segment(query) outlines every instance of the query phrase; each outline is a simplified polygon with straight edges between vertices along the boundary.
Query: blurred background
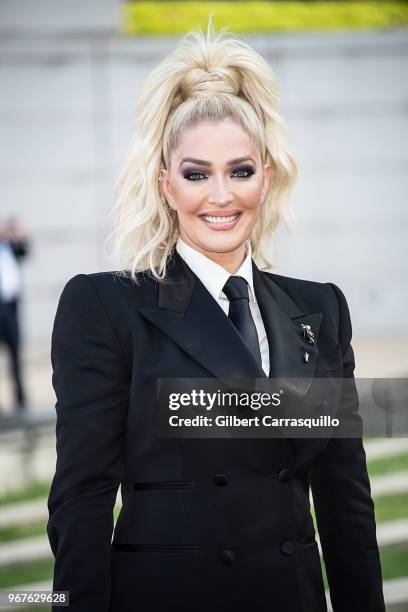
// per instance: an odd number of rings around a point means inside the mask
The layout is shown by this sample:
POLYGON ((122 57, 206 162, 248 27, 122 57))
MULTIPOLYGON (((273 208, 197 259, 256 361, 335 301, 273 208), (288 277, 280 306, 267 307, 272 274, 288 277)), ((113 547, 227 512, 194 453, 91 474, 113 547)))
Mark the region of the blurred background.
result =
MULTIPOLYGON (((121 2, 117 0, 2 0, 0 4, 0 136, 1 140, 0 183, 0 588, 51 588, 52 557, 45 530, 48 514, 46 500, 55 465, 55 398, 51 383, 50 336, 58 299, 66 281, 77 273, 116 269, 103 244, 111 228, 114 183, 124 161, 134 128, 134 109, 141 83, 187 30, 201 26, 204 30, 211 10, 216 28, 225 26, 260 52, 273 68, 278 79, 282 110, 288 124, 290 149, 299 163, 299 179, 292 195, 297 221, 291 232, 278 231, 273 249, 276 273, 337 284, 346 295, 351 312, 357 378, 406 378, 408 373, 408 263, 407 148, 408 78, 408 2, 355 1, 271 2, 121 2)), ((381 550, 387 611, 408 611, 408 437, 366 439, 365 444, 377 519, 377 534, 381 550)), ((121 506, 119 494, 114 516, 121 506)))

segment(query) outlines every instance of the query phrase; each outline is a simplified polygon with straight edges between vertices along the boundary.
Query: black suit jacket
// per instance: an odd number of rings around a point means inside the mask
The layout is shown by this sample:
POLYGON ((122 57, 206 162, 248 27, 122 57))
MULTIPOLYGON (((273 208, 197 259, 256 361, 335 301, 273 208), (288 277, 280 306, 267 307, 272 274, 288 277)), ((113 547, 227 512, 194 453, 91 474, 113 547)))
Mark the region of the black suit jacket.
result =
MULTIPOLYGON (((48 501, 48 536, 55 559, 53 590, 69 590, 73 612, 172 612, 189 611, 324 612, 326 607, 319 555, 309 503, 309 489, 311 485, 334 612, 384 612, 381 569, 376 538, 375 516, 361 438, 303 439, 296 438, 252 439, 159 439, 154 421, 157 378, 266 377, 229 319, 176 250, 168 267, 168 283, 163 285, 140 273, 139 287, 111 272, 79 274, 67 281, 59 301, 52 334, 53 384, 57 398, 57 463, 48 501), (120 485, 123 505, 113 533, 112 509, 120 485)), ((302 377, 307 385, 317 375, 353 378, 354 362, 349 311, 343 292, 335 285, 296 279, 260 271, 253 261, 254 286, 269 341, 271 377, 287 376, 302 377), (316 345, 307 344, 311 357, 306 364, 302 358, 305 346, 301 323, 310 324, 316 336, 316 345)), ((344 400, 357 412, 358 400, 356 387, 344 400)))

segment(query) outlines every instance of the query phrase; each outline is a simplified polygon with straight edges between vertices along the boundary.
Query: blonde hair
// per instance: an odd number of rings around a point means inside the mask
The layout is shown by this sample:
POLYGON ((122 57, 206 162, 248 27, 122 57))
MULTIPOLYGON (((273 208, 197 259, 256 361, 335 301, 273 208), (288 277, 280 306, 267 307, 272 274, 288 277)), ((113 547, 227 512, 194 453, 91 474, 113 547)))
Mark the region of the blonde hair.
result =
POLYGON ((274 72, 262 57, 243 41, 225 37, 227 30, 223 28, 215 34, 210 14, 206 37, 201 30, 188 32, 173 51, 153 70, 142 87, 136 110, 137 128, 132 138, 129 155, 115 185, 114 230, 108 238, 115 237, 114 254, 124 274, 130 273, 132 279, 137 283, 137 272, 147 272, 160 281, 165 281, 167 262, 179 235, 177 213, 166 204, 161 191, 159 176, 161 167, 168 168, 172 151, 177 148, 184 130, 202 121, 216 122, 229 118, 238 122, 258 146, 263 163, 271 163, 273 171, 271 181, 256 222, 249 238, 254 259, 261 258, 269 267, 273 265, 265 255, 269 240, 280 221, 290 227, 290 207, 289 194, 297 176, 297 164, 286 148, 286 125, 280 113, 274 72))

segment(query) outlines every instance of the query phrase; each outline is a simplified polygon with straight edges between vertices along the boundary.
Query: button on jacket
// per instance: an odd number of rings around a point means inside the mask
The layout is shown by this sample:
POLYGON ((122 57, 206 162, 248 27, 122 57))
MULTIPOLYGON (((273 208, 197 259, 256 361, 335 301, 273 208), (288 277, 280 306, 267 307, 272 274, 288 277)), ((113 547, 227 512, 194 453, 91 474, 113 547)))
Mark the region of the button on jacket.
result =
MULTIPOLYGON (((174 248, 168 267, 168 282, 163 284, 140 273, 140 286, 112 272, 75 275, 66 283, 59 301, 53 327, 51 353, 57 416, 57 464, 48 499, 48 536, 55 559, 53 590, 69 590, 71 612, 241 612, 326 612, 326 604, 319 555, 309 501, 311 486, 334 612, 385 612, 373 505, 362 438, 159 438, 155 427, 156 378, 263 378, 265 373, 233 325, 200 279, 174 248), (123 504, 114 529, 113 506, 120 486, 123 504)), ((291 278, 259 270, 252 259, 253 285, 268 340, 271 377, 292 376, 308 385, 317 376, 353 378, 354 365, 349 311, 344 295, 336 285, 291 278), (311 325, 316 343, 308 343, 301 324, 311 325), (310 359, 302 359, 306 347, 310 359)), ((358 395, 353 385, 342 398, 351 412, 358 409, 358 395)))

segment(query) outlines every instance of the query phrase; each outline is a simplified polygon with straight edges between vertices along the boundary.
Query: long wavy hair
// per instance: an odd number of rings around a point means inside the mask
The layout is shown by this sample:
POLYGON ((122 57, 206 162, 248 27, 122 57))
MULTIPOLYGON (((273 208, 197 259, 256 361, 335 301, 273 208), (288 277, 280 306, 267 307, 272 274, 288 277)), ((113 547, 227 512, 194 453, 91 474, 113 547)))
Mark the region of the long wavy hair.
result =
POLYGON ((268 63, 252 48, 242 41, 229 37, 225 28, 215 33, 210 14, 206 36, 200 29, 188 32, 173 51, 152 71, 142 87, 136 109, 136 125, 127 159, 115 185, 114 228, 107 240, 114 238, 114 257, 122 275, 130 276, 137 284, 139 272, 147 273, 159 281, 166 281, 166 266, 179 235, 177 212, 168 205, 161 190, 159 169, 168 167, 172 151, 177 148, 184 130, 202 121, 218 122, 228 118, 237 121, 258 146, 263 163, 271 163, 273 172, 269 187, 249 239, 254 260, 262 259, 268 268, 273 266, 267 255, 268 244, 280 221, 290 229, 292 212, 289 195, 297 176, 297 164, 286 148, 286 124, 280 113, 276 77, 268 63))

